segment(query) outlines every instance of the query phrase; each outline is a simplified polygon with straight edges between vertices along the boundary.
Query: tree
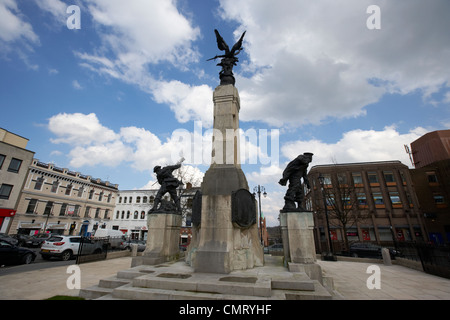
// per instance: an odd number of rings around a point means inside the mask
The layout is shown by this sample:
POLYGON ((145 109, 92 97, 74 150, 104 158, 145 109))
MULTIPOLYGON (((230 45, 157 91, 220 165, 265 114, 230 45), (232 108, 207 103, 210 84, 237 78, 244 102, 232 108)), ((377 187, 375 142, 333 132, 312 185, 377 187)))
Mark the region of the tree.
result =
POLYGON ((349 182, 346 172, 338 173, 329 174, 329 179, 324 179, 323 188, 323 195, 325 198, 330 224, 341 228, 343 232, 344 246, 347 250, 349 247, 349 243, 347 233, 348 230, 359 223, 364 221, 370 217, 370 215, 365 202, 365 196, 364 189, 354 184, 353 181, 349 182))

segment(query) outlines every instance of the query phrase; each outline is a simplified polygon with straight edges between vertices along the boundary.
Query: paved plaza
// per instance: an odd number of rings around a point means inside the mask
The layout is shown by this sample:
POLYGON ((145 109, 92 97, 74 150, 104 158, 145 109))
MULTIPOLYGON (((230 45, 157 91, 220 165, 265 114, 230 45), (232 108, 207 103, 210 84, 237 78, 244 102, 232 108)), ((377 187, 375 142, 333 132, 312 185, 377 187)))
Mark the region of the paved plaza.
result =
MULTIPOLYGON (((350 300, 450 300, 450 279, 439 277, 398 265, 389 266, 364 262, 330 261, 319 261, 325 276, 332 277, 337 295, 335 299, 350 300), (369 289, 366 281, 374 274, 368 268, 374 265, 379 267, 380 283, 380 289, 375 288, 369 289)), ((67 282, 72 273, 68 273, 68 266, 63 266, 32 271, 4 275, 0 272, 0 300, 41 300, 57 295, 79 296, 79 289, 68 289, 67 282)), ((93 262, 80 265, 81 275, 81 289, 97 285, 101 279, 107 278, 115 275, 120 271, 130 268, 132 257, 124 257, 97 262, 93 262)))

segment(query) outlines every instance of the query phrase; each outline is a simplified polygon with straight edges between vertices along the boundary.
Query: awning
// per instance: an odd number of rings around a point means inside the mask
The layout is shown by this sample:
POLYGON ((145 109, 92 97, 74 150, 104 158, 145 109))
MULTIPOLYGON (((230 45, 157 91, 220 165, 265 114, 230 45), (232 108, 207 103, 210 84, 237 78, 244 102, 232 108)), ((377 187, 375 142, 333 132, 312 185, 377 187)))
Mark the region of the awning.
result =
POLYGON ((11 217, 15 215, 16 214, 16 210, 10 209, 0 209, 0 217, 11 217))

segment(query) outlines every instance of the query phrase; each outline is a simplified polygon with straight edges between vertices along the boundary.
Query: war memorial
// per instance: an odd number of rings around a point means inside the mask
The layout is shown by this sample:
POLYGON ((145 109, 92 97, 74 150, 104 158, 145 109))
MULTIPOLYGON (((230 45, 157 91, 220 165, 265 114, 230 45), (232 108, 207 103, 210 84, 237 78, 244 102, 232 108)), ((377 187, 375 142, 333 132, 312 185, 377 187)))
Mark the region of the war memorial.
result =
POLYGON ((314 242, 312 213, 303 209, 303 189, 301 181, 309 187, 306 172, 313 155, 306 151, 288 164, 279 183, 288 187, 285 197, 285 205, 280 211, 280 218, 284 251, 284 258, 265 255, 258 234, 256 197, 250 193, 246 177, 240 166, 240 137, 234 133, 239 129, 240 100, 232 70, 238 61, 237 55, 241 51, 245 32, 231 50, 217 30, 215 30, 218 48, 225 53, 209 60, 221 59, 220 84, 213 92, 214 112, 214 133, 212 141, 211 163, 203 178, 201 189, 194 198, 192 211, 192 239, 184 257, 180 257, 178 242, 182 219, 175 190, 180 182, 172 176, 172 171, 180 167, 182 160, 173 166, 155 167, 154 171, 161 186, 153 208, 147 217, 148 235, 146 249, 143 255, 134 257, 129 269, 118 272, 114 277, 100 280, 99 285, 80 290, 80 296, 89 299, 175 300, 302 300, 333 299, 329 284, 332 280, 322 275, 321 267, 317 264, 314 242), (173 202, 160 200, 165 193, 171 194, 173 202))

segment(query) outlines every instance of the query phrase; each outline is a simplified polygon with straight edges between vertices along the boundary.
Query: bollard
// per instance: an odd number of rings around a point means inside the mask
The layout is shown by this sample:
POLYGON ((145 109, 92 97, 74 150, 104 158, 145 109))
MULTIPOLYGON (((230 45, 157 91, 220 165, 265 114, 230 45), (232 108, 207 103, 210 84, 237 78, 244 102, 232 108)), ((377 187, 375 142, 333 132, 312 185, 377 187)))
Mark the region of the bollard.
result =
POLYGON ((382 248, 382 256, 384 264, 384 265, 391 266, 392 264, 392 263, 389 250, 388 248, 382 248))
POLYGON ((133 244, 135 243, 131 244, 131 255, 132 257, 136 257, 137 256, 138 248, 138 244, 133 244))

